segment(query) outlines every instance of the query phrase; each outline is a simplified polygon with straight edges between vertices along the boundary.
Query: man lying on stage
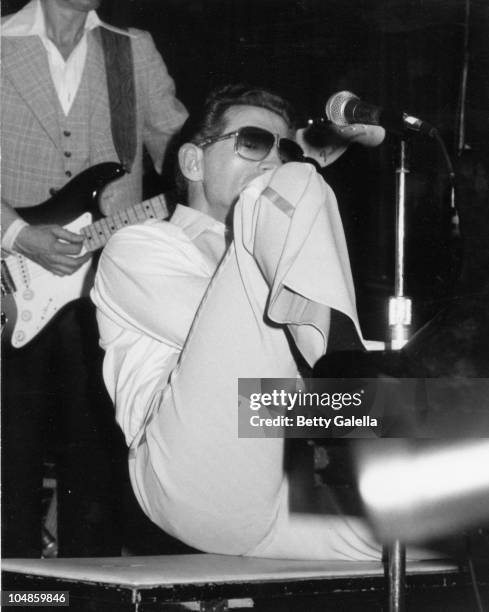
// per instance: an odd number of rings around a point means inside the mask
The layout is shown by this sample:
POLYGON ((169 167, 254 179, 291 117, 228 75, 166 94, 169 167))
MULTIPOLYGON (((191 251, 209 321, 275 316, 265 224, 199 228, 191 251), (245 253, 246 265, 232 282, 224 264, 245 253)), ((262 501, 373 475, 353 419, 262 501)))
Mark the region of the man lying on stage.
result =
POLYGON ((130 473, 137 498, 148 516, 164 530, 197 549, 215 553, 281 558, 379 560, 382 551, 361 519, 341 516, 291 514, 288 504, 289 483, 283 468, 283 438, 238 438, 238 378, 297 378, 299 369, 293 353, 298 352, 311 367, 326 351, 332 310, 345 314, 359 333, 351 273, 343 231, 334 194, 311 164, 302 163, 302 150, 293 140, 291 112, 286 101, 267 91, 230 85, 209 97, 201 117, 191 118, 184 127, 185 142, 179 150, 179 168, 186 187, 188 207, 179 205, 169 222, 153 221, 123 229, 112 238, 102 254, 93 293, 105 356, 104 379, 115 405, 117 418, 130 448, 130 473))

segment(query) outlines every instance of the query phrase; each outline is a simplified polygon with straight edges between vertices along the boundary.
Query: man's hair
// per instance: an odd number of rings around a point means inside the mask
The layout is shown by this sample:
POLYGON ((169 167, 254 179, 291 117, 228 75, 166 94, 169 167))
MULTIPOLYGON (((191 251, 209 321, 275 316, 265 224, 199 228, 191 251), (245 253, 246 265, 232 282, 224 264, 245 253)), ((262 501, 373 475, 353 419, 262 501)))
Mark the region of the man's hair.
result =
MULTIPOLYGON (((176 150, 186 142, 198 144, 204 140, 218 137, 223 134, 226 126, 226 111, 235 106, 251 106, 264 108, 280 116, 291 129, 294 127, 295 119, 291 105, 279 95, 269 90, 257 87, 253 87, 243 84, 234 84, 225 86, 211 92, 205 102, 201 112, 190 115, 180 131, 176 144, 176 150)), ((176 163, 176 180, 179 196, 186 196, 186 181, 181 172, 177 158, 176 163)))
POLYGON ((200 113, 190 116, 182 128, 183 142, 192 142, 197 143, 209 138, 220 136, 225 128, 225 115, 229 108, 242 105, 260 107, 268 110, 282 117, 288 126, 292 128, 294 119, 292 109, 289 103, 275 93, 265 89, 239 84, 234 85, 228 85, 214 91, 208 96, 200 113))

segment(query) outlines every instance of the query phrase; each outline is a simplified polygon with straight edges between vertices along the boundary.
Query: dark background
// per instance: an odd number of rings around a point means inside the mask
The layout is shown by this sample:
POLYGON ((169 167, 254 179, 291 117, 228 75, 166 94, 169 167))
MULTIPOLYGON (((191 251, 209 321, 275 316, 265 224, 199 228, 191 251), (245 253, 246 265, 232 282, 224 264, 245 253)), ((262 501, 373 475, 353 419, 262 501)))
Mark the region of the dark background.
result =
MULTIPOLYGON (((417 135, 409 144, 411 170, 407 183, 408 212, 407 275, 406 293, 414 298, 415 328, 432 316, 456 293, 476 290, 488 277, 489 259, 484 255, 489 231, 488 213, 489 59, 489 2, 480 0, 105 0, 100 13, 103 19, 118 26, 130 25, 150 31, 177 85, 178 96, 191 111, 200 106, 210 88, 229 82, 245 81, 278 90, 297 106, 301 120, 324 115, 324 104, 332 93, 347 88, 368 102, 406 110, 438 127, 457 170, 459 185, 457 194, 466 243, 450 235, 449 186, 446 166, 436 141, 417 135), (466 104, 461 122, 460 105, 465 35, 468 39, 466 104), (470 263, 464 286, 459 283, 462 258, 470 263), (463 152, 459 154, 458 140, 462 123, 465 131, 463 152)), ((322 172, 337 194, 347 236, 358 295, 360 315, 366 337, 386 337, 386 298, 393 293, 396 137, 390 135, 381 146, 370 150, 355 144, 333 165, 322 172)), ((26 2, 15 0, 2 0, 2 15, 18 9, 26 2)))

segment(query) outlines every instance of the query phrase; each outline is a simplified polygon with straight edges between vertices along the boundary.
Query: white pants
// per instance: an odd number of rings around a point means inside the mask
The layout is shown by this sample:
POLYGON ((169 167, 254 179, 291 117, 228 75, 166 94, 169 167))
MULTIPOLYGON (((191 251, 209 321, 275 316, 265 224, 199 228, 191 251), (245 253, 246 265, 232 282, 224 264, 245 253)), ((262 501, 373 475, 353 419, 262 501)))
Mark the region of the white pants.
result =
POLYGON ((286 173, 287 165, 247 187, 236 207, 234 225, 235 239, 212 281, 197 314, 182 354, 169 383, 156 395, 144 431, 131 449, 130 467, 132 481, 140 503, 152 520, 166 531, 190 545, 207 552, 278 558, 380 560, 381 549, 362 520, 341 516, 291 514, 288 502, 288 481, 283 469, 283 438, 238 438, 238 378, 295 378, 298 372, 283 328, 287 323, 300 351, 313 364, 324 352, 327 340, 330 307, 337 308, 356 320, 354 300, 345 243, 333 193, 309 165, 297 165, 286 173))

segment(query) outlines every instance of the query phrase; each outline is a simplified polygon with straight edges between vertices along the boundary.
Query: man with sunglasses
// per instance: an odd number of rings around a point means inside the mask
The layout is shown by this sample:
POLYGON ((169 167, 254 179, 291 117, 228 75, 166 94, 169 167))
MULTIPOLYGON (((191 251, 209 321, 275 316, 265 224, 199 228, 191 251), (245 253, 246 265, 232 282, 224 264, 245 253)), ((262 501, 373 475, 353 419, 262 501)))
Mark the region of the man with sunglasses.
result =
POLYGON ((177 206, 170 222, 150 222, 122 230, 112 238, 102 254, 92 296, 96 304, 102 345, 105 350, 104 378, 128 444, 131 480, 140 504, 153 521, 165 531, 194 547, 207 552, 281 558, 331 559, 379 559, 381 551, 362 522, 337 514, 330 516, 290 514, 288 502, 288 481, 283 470, 283 438, 238 438, 237 378, 297 378, 296 351, 311 365, 326 351, 332 309, 343 312, 358 330, 350 268, 334 194, 310 164, 297 163, 304 155, 294 140, 290 107, 283 99, 267 91, 231 85, 210 96, 200 116, 190 118, 184 126, 178 156, 178 182, 185 188, 188 206, 177 206))

